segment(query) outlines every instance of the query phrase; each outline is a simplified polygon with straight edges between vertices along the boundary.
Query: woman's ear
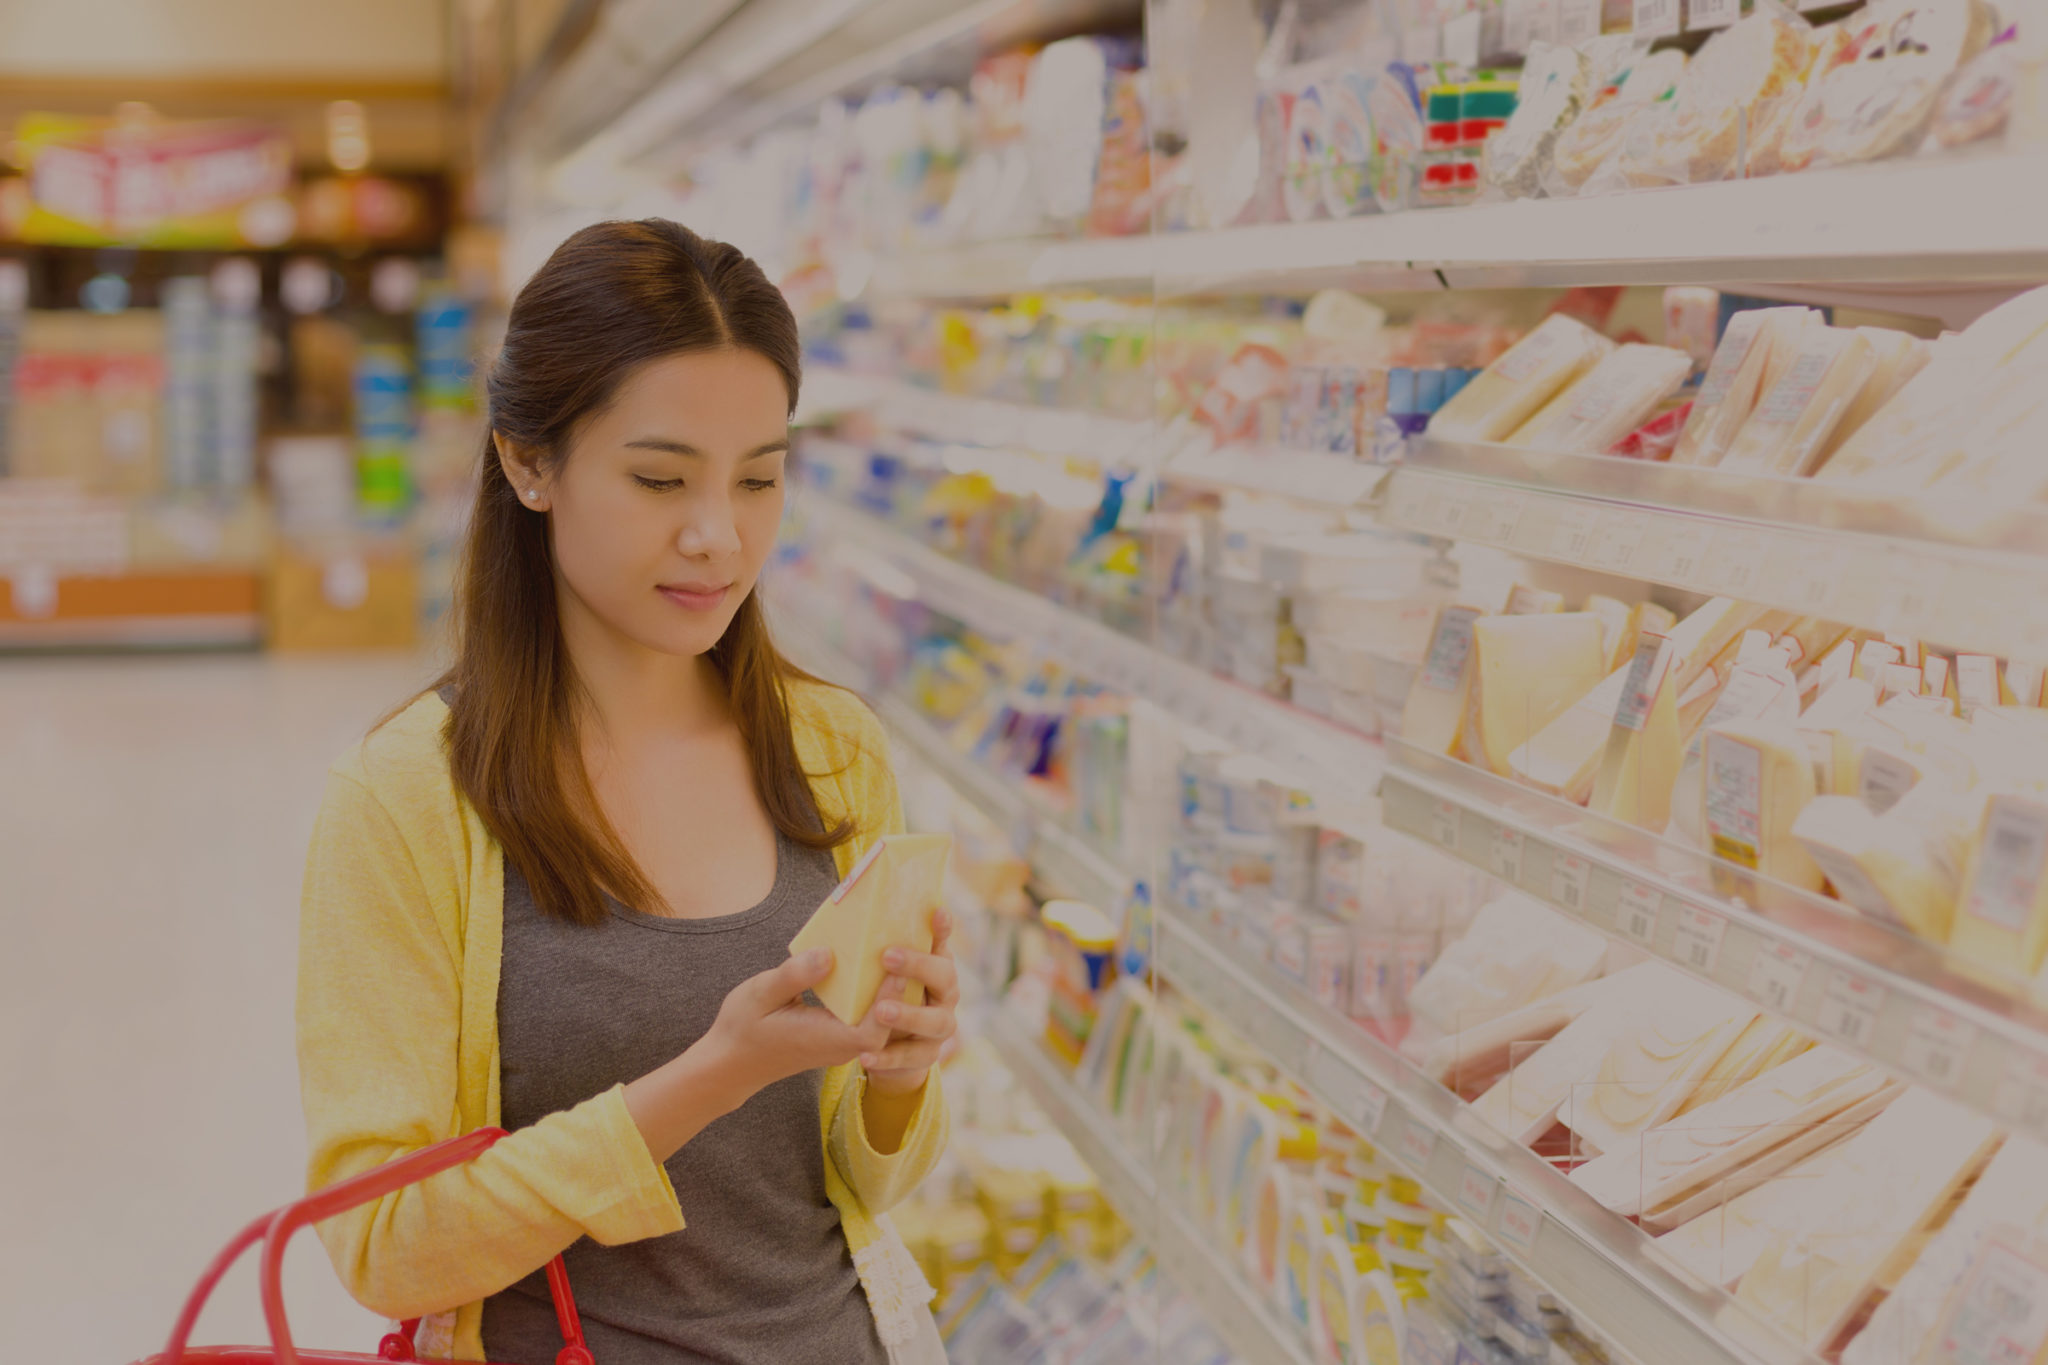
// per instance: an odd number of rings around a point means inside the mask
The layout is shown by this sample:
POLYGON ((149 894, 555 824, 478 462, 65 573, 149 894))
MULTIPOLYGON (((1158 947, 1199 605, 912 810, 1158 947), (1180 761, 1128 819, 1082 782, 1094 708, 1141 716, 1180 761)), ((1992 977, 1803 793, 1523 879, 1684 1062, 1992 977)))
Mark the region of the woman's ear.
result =
POLYGON ((549 479, 542 473, 530 454, 501 433, 493 430, 492 439, 505 478, 526 507, 535 511, 546 511, 549 504, 549 479))

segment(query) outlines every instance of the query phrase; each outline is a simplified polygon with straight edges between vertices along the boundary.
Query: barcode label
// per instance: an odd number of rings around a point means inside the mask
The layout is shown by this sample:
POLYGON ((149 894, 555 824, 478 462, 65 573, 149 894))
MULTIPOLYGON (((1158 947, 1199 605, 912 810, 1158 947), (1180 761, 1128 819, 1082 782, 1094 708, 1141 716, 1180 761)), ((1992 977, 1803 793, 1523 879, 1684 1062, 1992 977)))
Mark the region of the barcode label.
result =
POLYGON ((1661 684, 1663 669, 1658 665, 1666 656, 1664 651, 1665 637, 1657 633, 1645 631, 1641 633, 1615 714, 1615 724, 1636 733, 1642 730, 1656 691, 1661 684))
POLYGON ((1522 874, 1525 839, 1522 832, 1503 825, 1496 826, 1490 849, 1490 866, 1494 875, 1512 884, 1519 884, 1522 874))
POLYGON ((1591 509, 1579 506, 1566 506, 1553 531, 1550 552, 1552 557, 1573 561, 1582 560, 1587 554, 1590 542, 1595 514, 1591 509))
POLYGON ((1440 614, 1431 642, 1421 678, 1424 685, 1436 691, 1455 691, 1464 674, 1473 647, 1474 625, 1479 613, 1475 608, 1445 607, 1440 614))
POLYGON ((1432 803, 1430 822, 1432 839, 1438 846, 1455 851, 1457 845, 1459 809, 1455 804, 1447 800, 1437 800, 1432 803))
POLYGON ((1791 1012, 1811 964, 1811 956, 1779 941, 1760 944, 1749 971, 1747 995, 1780 1014, 1791 1012))
POLYGON ((1661 894, 1655 888, 1638 883, 1624 881, 1617 904, 1616 927, 1626 937, 1645 947, 1652 946, 1656 937, 1661 894))
POLYGON ((1687 31, 1701 31, 1728 27, 1741 17, 1741 0, 1690 0, 1689 11, 1686 17, 1687 31))
POLYGON ((1905 1069, 1936 1085, 1954 1087, 1960 1082, 1968 1052, 1976 1038, 1977 1028, 1958 1017, 1932 1006, 1923 1006, 1915 1013, 1901 1057, 1905 1069))
POLYGON ((1966 908, 1972 915, 2015 933, 2023 932, 2030 921, 2048 853, 2048 809, 2019 797, 1997 796, 1988 803, 1979 869, 1966 908))
POLYGON ((1633 28, 1636 38, 1653 38, 1679 33, 1679 0, 1633 0, 1633 28))
POLYGON ((1850 1047, 1867 1050, 1875 1034, 1877 1019, 1886 995, 1883 987, 1847 969, 1835 968, 1829 975, 1821 1010, 1815 1024, 1819 1031, 1850 1047))
POLYGON ((1572 913, 1584 914, 1591 867, 1585 859, 1559 850, 1554 858, 1552 869, 1552 901, 1572 913))
POLYGON ((1682 966, 1704 975, 1711 975, 1716 967, 1721 946, 1727 927, 1727 919, 1717 912, 1696 906, 1681 906, 1676 917, 1676 934, 1672 957, 1682 966))

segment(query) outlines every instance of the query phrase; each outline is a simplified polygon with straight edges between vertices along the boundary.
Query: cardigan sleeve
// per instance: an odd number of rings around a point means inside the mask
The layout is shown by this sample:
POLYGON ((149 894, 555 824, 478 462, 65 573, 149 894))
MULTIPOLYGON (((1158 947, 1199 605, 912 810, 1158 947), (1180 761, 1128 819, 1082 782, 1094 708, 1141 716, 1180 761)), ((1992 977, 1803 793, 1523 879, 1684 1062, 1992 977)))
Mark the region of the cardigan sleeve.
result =
MULTIPOLYGON (((299 1062, 309 1141, 308 1186, 316 1190, 453 1135, 458 1124, 457 1057, 461 1012, 458 853, 434 846, 437 816, 430 803, 396 812, 359 779, 339 770, 331 775, 308 855, 302 906, 297 1011, 299 1062)), ((474 1161, 338 1215, 317 1228, 343 1284, 362 1305, 393 1318, 409 1318, 466 1304, 503 1289, 538 1268, 583 1235, 610 1246, 677 1230, 684 1225, 675 1194, 627 1111, 620 1086, 502 1139, 474 1161)))

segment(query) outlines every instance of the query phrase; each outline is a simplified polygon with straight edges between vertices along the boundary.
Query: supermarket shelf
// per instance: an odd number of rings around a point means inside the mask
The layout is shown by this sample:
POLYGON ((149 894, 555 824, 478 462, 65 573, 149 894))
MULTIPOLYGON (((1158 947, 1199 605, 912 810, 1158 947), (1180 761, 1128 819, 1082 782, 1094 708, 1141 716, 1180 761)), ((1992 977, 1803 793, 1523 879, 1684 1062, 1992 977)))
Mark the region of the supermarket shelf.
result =
POLYGON ((903 699, 877 693, 867 672, 824 641, 816 630, 786 624, 780 633, 782 644, 802 666, 824 678, 867 694, 891 735, 1006 834, 1045 889, 1089 903, 1115 915, 1129 897, 1134 880, 1083 836, 1069 829, 1057 813, 1022 784, 1007 781, 956 750, 936 726, 903 699))
POLYGON ((1790 1345, 1759 1347, 1768 1337, 1725 1292, 1699 1285, 1662 1261, 1638 1229, 1601 1206, 1543 1159, 1484 1126, 1454 1094, 1427 1080, 1364 1030, 1311 1000, 1298 985, 1211 938, 1207 931, 1161 909, 1156 964, 1167 981, 1220 1017, 1425 1186, 1440 1204, 1471 1221, 1524 1270, 1633 1358, 1650 1365, 1819 1365, 1819 1358, 1790 1345))
POLYGON ((1293 1331, 1268 1309, 1248 1282, 1217 1251, 1214 1237, 1205 1233, 1169 1201, 1158 1199, 1150 1176, 1111 1129, 1099 1108, 1081 1094, 1041 1045, 1004 1009, 991 1010, 989 1038, 1007 1067, 1097 1175, 1105 1199, 1151 1249, 1161 1268, 1182 1290, 1200 1302, 1207 1317, 1238 1354, 1257 1365, 1308 1365, 1309 1358, 1293 1331))
POLYGON ((1492 545, 1529 556, 1746 600, 1986 652, 2035 658, 2048 651, 2048 518, 2028 506, 1995 513, 1935 497, 1908 500, 1874 497, 1846 486, 1591 455, 1540 452, 1505 446, 1426 441, 1395 474, 1385 502, 1385 518, 1405 529, 1492 545))
MULTIPOLYGON (((1514 201, 1299 224, 1277 224, 1156 237, 1131 244, 1150 258, 1162 296, 1232 289, 1310 287, 1342 283, 1369 288, 1545 287, 1584 284, 1795 282, 1805 285, 1935 282, 1981 294, 1981 286, 2048 279, 2048 228, 2032 203, 2048 176, 2048 154, 2028 153, 1948 157, 1572 200, 1514 201)), ((1937 297, 1922 289, 1906 296, 1933 307, 1937 297)))
POLYGON ((928 251, 877 263, 864 291, 868 296, 884 298, 949 299, 999 298, 1030 291, 1063 288, 1149 294, 1152 284, 1150 237, 1137 236, 1074 242, 1019 239, 928 251))
POLYGON ((1104 462, 1139 457, 1152 439, 1153 427, 1148 421, 1104 416, 1085 410, 1050 407, 949 394, 894 380, 821 367, 808 373, 805 385, 824 384, 821 406, 836 402, 840 410, 869 409, 883 426, 936 440, 1082 456, 1104 462))
POLYGON ((1200 727, 1236 747, 1279 763, 1344 805, 1367 801, 1378 787, 1384 757, 1377 741, 1292 707, 1264 693, 1211 674, 1056 603, 945 557, 870 515, 815 497, 808 511, 831 536, 884 558, 915 585, 921 601, 995 638, 1027 640, 1098 683, 1145 696, 1185 722, 1200 727))
POLYGON ((0 619, 0 650, 166 650, 255 648, 263 642, 262 619, 253 613, 179 615, 123 616, 31 622, 0 619))
POLYGON ((1273 496, 1335 508, 1354 506, 1370 496, 1386 479, 1390 468, 1341 455, 1310 451, 1232 446, 1216 448, 1201 440, 1171 457, 1161 468, 1161 478, 1200 487, 1273 496))
POLYGON ((2048 1139, 2048 1014, 2023 995, 2024 983, 1974 975, 1938 947, 1864 918, 1842 905, 1457 762, 1391 741, 1382 797, 1384 823, 1444 850, 1593 927, 1749 999, 1781 1018, 2017 1129, 2048 1139))

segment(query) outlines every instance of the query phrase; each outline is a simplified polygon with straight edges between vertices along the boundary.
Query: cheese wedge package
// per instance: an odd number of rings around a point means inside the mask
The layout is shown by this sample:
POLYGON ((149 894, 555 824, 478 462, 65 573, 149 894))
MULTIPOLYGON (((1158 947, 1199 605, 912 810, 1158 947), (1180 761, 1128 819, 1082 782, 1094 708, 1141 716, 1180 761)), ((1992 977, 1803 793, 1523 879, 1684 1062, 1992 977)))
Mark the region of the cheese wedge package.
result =
POLYGON ((1632 342, 1617 347, 1510 436, 1508 444, 1555 451, 1601 453, 1642 424, 1686 380, 1693 363, 1683 350, 1632 342))
POLYGON ((1933 351, 1930 342, 1890 328, 1864 327, 1857 330, 1870 343, 1877 362, 1870 377, 1843 414, 1831 437, 1824 443, 1813 463, 1813 472, 1824 467, 1836 451, 1902 390, 1927 364, 1933 351))
POLYGON ((1562 390, 1596 365, 1615 344, 1572 317, 1553 313, 1500 356, 1439 409, 1430 420, 1429 435, 1442 439, 1465 441, 1503 441, 1562 390))
POLYGON ((1877 367, 1877 357, 1869 341, 1858 331, 1813 325, 1801 333, 1798 352, 1775 385, 1765 392, 1718 467, 1734 472, 1798 476, 1810 473, 1840 422, 1877 367))
POLYGON ((1708 849, 1719 857, 1802 888, 1819 891, 1825 882, 1822 871, 1791 831, 1794 822, 1816 794, 1812 764, 1794 727, 1746 720, 1718 725, 1705 734, 1701 769, 1703 825, 1708 849))
POLYGON ((1558 1118, 1597 1152, 1613 1152, 1646 1130, 1671 1118, 1759 1014, 1755 1005, 1725 990, 1681 975, 1668 983, 1655 1011, 1614 1035, 1596 1069, 1577 1078, 1558 1118))
POLYGON ((1670 800, 1681 763, 1683 745, 1677 704, 1676 661, 1669 637, 1644 632, 1616 709, 1612 731, 1590 802, 1593 811, 1661 833, 1670 819, 1670 800))
POLYGON ((1989 967, 2031 975, 2040 969, 2048 943, 2048 803, 2035 796, 2008 793, 1992 796, 1986 804, 1949 942, 1958 955, 1989 967))
POLYGON ((1774 351, 1782 355, 1796 346, 1796 337, 1819 315, 1808 308, 1745 309, 1731 318, 1717 346, 1674 452, 1671 463, 1713 465, 1719 464, 1764 393, 1774 351))
POLYGON ((1403 712, 1400 734, 1403 741, 1431 752, 1452 755, 1460 749, 1464 736, 1474 673, 1474 625, 1482 617, 1478 608, 1453 604, 1439 609, 1421 667, 1416 672, 1403 712))
POLYGON ((1635 1035, 1656 1017, 1666 1000, 1698 987, 1673 969, 1655 961, 1642 963, 1584 987, 1592 1002, 1531 1055, 1517 1059, 1512 1069, 1475 1101, 1472 1112, 1517 1143, 1532 1144, 1554 1125, 1576 1089, 1598 1076, 1602 1063, 1618 1042, 1635 1035))
MULTIPOLYGON (((823 947, 835 953, 832 971, 812 990, 820 1002, 842 1021, 856 1025, 868 1015, 885 976, 881 955, 892 946, 928 953, 932 943, 932 918, 942 901, 945 875, 952 847, 950 834, 901 834, 879 838, 789 944, 792 955, 823 947)), ((921 986, 912 981, 905 999, 914 1004, 922 1002, 921 986)))
POLYGON ((1604 662, 1601 621, 1589 612, 1481 617, 1474 624, 1480 750, 1489 769, 1503 776, 1511 774, 1510 757, 1575 702, 1600 684, 1604 662))

